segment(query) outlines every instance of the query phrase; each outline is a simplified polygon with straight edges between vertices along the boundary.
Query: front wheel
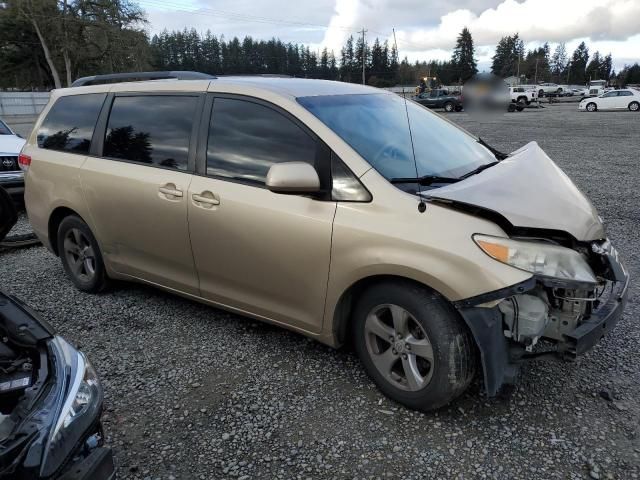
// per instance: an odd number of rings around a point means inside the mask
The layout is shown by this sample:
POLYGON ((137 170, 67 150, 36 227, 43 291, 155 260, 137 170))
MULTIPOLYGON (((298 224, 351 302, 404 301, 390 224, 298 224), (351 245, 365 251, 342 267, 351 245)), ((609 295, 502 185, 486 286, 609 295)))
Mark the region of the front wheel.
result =
POLYGON ((92 293, 99 292, 107 286, 108 279, 100 250, 97 242, 87 224, 79 216, 72 215, 63 219, 59 226, 57 238, 58 252, 62 262, 64 270, 69 278, 79 290, 92 293))
POLYGON ((594 112, 597 111, 597 106, 595 103, 591 102, 587 104, 586 109, 586 110, 590 112, 594 112))
POLYGON ((444 110, 447 112, 453 112, 454 108, 454 106, 452 102, 446 102, 444 105, 444 110))
POLYGON ((640 103, 635 101, 629 104, 628 109, 635 112, 640 111, 640 103))
POLYGON ((439 408, 449 403, 466 390, 475 373, 476 360, 472 336, 463 321, 450 304, 436 293, 411 282, 398 281, 378 284, 366 290, 357 303, 355 310, 354 342, 358 354, 368 374, 386 396, 410 408, 427 411, 439 408))

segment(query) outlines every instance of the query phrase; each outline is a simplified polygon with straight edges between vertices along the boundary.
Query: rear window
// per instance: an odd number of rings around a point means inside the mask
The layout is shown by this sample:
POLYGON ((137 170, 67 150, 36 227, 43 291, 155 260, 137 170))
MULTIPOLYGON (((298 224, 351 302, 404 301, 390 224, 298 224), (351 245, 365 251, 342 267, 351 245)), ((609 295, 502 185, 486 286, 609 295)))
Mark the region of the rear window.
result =
POLYGON ((115 98, 109 118, 104 145, 104 156, 119 159, 155 165, 159 167, 186 170, 188 161, 190 138, 198 100, 196 96, 143 95, 145 96, 124 96, 115 98))
POLYGON ((6 125, 1 120, 0 122, 0 135, 11 135, 12 133, 6 125))
POLYGON ((63 151, 81 154, 85 154, 89 152, 92 137, 99 113, 107 94, 85 94, 81 95, 65 96, 58 99, 49 111, 40 128, 37 135, 37 143, 40 148, 63 151))

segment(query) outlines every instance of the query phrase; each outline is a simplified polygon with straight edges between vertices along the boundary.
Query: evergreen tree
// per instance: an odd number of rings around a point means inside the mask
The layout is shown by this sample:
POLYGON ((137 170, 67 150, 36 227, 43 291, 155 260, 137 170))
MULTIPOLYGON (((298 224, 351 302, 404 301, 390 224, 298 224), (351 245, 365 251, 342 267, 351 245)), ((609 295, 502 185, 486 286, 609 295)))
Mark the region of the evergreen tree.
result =
POLYGON ((472 37, 470 32, 467 27, 464 27, 458 37, 451 61, 453 69, 457 71, 458 77, 457 82, 462 83, 466 81, 478 72, 477 67, 477 63, 474 57, 475 55, 475 51, 472 37))
POLYGON ((551 59, 550 65, 552 76, 553 81, 560 83, 566 78, 566 71, 568 62, 566 50, 566 47, 564 43, 559 43, 555 50, 551 59))
POLYGON ((589 50, 585 43, 582 41, 573 53, 569 66, 568 76, 569 78, 568 83, 582 84, 586 82, 585 72, 589 58, 589 50))

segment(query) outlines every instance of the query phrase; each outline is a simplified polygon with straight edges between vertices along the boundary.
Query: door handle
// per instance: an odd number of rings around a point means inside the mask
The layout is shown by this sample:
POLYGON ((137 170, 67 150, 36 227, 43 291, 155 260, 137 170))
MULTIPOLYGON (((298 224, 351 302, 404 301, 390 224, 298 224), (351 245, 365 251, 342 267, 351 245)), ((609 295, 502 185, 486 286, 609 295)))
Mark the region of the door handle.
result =
POLYGON ((210 191, 206 191, 199 194, 192 194, 192 198, 194 202, 212 206, 220 204, 220 200, 214 196, 210 191))
POLYGON ((165 195, 168 195, 176 197, 183 197, 183 193, 182 191, 177 189, 174 184, 167 184, 167 185, 159 187, 159 192, 165 195))

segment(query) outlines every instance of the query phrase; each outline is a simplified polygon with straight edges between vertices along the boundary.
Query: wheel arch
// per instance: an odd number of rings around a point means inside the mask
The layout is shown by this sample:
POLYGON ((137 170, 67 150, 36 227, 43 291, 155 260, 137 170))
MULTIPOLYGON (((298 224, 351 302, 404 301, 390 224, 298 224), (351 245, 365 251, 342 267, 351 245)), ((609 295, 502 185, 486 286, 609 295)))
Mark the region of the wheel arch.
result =
POLYGON ((336 346, 341 346, 350 340, 351 336, 351 328, 353 324, 351 317, 355 304, 358 298, 365 290, 373 285, 386 282, 398 281, 413 284, 429 290, 439 295, 448 302, 446 296, 431 286, 415 279, 405 276, 393 274, 374 274, 359 279, 353 283, 343 291, 338 300, 333 311, 332 322, 332 333, 336 346))
POLYGON ((80 214, 71 208, 64 206, 59 206, 54 209, 49 217, 48 226, 48 230, 49 243, 54 254, 59 256, 59 252, 57 242, 57 232, 62 221, 67 217, 73 215, 79 217, 82 221, 86 222, 80 214))

